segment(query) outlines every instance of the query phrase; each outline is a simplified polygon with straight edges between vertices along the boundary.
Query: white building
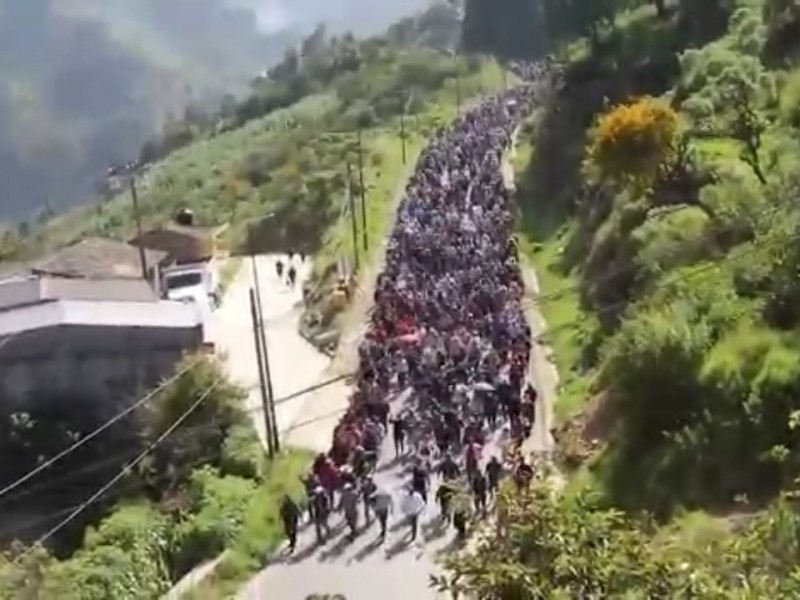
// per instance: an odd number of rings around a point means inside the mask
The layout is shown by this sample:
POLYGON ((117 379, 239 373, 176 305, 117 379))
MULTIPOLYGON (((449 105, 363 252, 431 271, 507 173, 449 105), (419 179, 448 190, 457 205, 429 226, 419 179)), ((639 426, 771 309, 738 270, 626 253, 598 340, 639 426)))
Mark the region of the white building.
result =
POLYGON ((176 365, 185 354, 203 347, 203 319, 194 303, 173 302, 160 299, 147 281, 137 276, 138 249, 109 251, 116 242, 104 241, 105 257, 97 254, 98 244, 85 244, 93 260, 80 260, 81 252, 74 247, 25 269, 17 269, 15 275, 0 280, 0 410, 14 409, 41 396, 88 396, 111 405, 124 404, 175 371, 176 365))

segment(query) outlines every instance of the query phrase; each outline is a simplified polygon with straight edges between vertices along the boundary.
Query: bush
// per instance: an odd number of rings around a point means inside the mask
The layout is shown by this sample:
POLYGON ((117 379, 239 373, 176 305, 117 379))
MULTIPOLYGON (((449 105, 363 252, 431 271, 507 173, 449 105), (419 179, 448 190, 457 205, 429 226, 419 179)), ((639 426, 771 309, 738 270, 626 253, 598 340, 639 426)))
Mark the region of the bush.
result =
POLYGON ((631 103, 620 105, 600 117, 591 135, 588 151, 588 156, 591 164, 598 168, 602 176, 621 181, 652 181, 660 168, 670 155, 678 130, 678 115, 666 103, 646 97, 631 103))
POLYGON ((165 559, 168 548, 168 520, 150 505, 143 502, 121 506, 97 527, 87 532, 84 547, 68 560, 56 563, 48 570, 46 587, 50 592, 43 597, 62 598, 66 600, 105 600, 109 598, 134 599, 159 597, 170 588, 170 582, 165 559))
POLYGON ((582 493, 573 499, 561 497, 540 483, 528 494, 503 493, 499 500, 498 526, 486 531, 472 552, 449 553, 445 559, 446 574, 435 579, 436 587, 459 596, 493 599, 508 598, 711 598, 722 600, 740 598, 791 598, 800 594, 800 573, 796 567, 800 534, 800 518, 789 503, 780 501, 737 533, 720 532, 707 544, 690 545, 674 535, 651 537, 647 517, 636 520, 601 505, 590 494, 582 493))
POLYGON ((239 406, 243 393, 241 389, 228 382, 223 375, 220 364, 215 359, 194 355, 177 367, 179 371, 190 364, 196 365, 162 390, 146 407, 140 415, 146 443, 152 442, 159 438, 173 423, 201 398, 206 398, 182 423, 178 429, 155 448, 141 466, 141 472, 151 493, 159 498, 167 496, 179 488, 187 481, 193 465, 204 464, 219 466, 222 460, 223 446, 227 431, 236 424, 245 422, 246 416, 239 406))
POLYGON ((230 430, 223 446, 222 455, 222 469, 223 473, 249 479, 260 479, 264 471, 266 464, 263 448, 257 433, 250 423, 234 425, 230 430))
POLYGON ((237 586, 246 577, 254 574, 263 567, 266 559, 284 537, 279 514, 280 503, 284 494, 288 494, 298 500, 304 498, 304 489, 301 478, 306 474, 312 458, 310 453, 293 450, 279 455, 275 461, 269 465, 263 482, 250 497, 243 514, 243 521, 238 533, 227 546, 228 551, 217 572, 213 584, 214 591, 208 597, 224 597, 230 593, 234 593, 237 586))
POLYGON ((242 527, 247 508, 255 493, 256 485, 251 481, 233 476, 221 477, 217 471, 208 466, 192 472, 190 492, 192 499, 191 514, 184 519, 175 530, 173 540, 172 570, 175 580, 203 561, 216 558, 240 532, 242 527))

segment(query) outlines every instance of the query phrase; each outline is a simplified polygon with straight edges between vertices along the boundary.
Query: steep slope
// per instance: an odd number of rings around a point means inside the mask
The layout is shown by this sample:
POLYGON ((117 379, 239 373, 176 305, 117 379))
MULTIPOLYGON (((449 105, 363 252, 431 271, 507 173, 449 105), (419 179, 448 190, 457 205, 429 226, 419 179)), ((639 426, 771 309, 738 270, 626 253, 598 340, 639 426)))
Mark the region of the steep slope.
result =
POLYGON ((0 201, 0 217, 10 219, 28 216, 47 204, 56 209, 65 207, 84 196, 108 163, 134 157, 142 143, 171 114, 181 114, 188 102, 205 101, 241 85, 279 56, 286 39, 261 35, 252 12, 228 9, 222 2, 162 3, 143 1, 133 4, 37 0, 21 1, 0 1, 0 43, 2 83, 0 92, 0 175, 4 182, 4 195, 0 201))

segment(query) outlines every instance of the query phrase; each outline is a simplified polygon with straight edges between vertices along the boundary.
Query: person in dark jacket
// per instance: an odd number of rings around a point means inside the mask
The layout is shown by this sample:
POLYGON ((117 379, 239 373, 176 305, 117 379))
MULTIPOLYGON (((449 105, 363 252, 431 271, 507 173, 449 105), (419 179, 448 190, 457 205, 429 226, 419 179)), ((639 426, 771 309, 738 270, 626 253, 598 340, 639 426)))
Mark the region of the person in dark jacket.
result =
POLYGON ((293 553, 296 547, 298 527, 301 515, 301 511, 299 507, 289 495, 285 495, 281 504, 280 513, 284 528, 284 531, 289 543, 289 552, 293 553))
POLYGON ((399 456, 404 453, 405 449, 406 426, 404 418, 402 415, 398 415, 391 419, 393 438, 396 456, 399 456))
POLYGON ((329 524, 329 520, 331 509, 330 497, 324 488, 318 487, 315 491, 312 500, 314 507, 314 520, 317 539, 318 543, 322 544, 331 532, 329 524))

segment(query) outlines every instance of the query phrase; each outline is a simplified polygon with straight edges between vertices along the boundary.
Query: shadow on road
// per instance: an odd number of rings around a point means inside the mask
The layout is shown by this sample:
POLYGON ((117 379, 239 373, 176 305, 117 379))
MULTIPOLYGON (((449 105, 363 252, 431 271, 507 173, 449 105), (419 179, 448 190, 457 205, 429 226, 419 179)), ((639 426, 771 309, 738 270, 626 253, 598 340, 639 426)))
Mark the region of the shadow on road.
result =
POLYGON ((386 555, 385 553, 386 560, 391 560, 407 550, 411 543, 410 536, 405 536, 399 540, 394 544, 386 550, 386 555))
POLYGON ((361 562, 367 558, 380 548, 383 543, 383 541, 379 536, 372 540, 372 541, 362 548, 352 557, 354 561, 361 562))
POLYGON ((319 557, 319 562, 326 562, 334 560, 342 555, 348 547, 353 544, 356 538, 352 537, 349 533, 341 537, 336 543, 336 544, 321 553, 319 557))
POLYGON ((440 539, 446 535, 448 530, 448 524, 440 517, 438 516, 422 524, 421 530, 425 543, 440 539))

